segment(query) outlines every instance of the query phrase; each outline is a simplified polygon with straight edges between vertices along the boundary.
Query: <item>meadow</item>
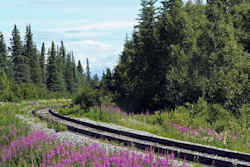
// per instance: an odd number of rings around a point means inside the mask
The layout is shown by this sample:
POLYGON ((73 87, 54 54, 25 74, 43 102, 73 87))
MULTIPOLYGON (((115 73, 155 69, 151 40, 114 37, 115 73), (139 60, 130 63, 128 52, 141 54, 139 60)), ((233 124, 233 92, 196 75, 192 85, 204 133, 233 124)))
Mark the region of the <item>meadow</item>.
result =
MULTIPOLYGON (((118 151, 111 153, 106 152, 97 144, 77 146, 73 146, 71 143, 57 141, 55 136, 49 136, 42 131, 33 130, 15 115, 20 114, 28 116, 29 112, 35 109, 45 106, 64 105, 70 102, 67 100, 55 100, 43 101, 35 101, 16 103, 1 103, 0 108, 0 167, 12 167, 17 166, 28 167, 69 167, 76 167, 80 166, 93 167, 125 166, 130 167, 149 167, 153 166, 162 167, 178 167, 174 163, 175 158, 174 154, 158 156, 149 151, 144 154, 138 154, 127 151, 118 151)), ((186 167, 187 163, 184 159, 184 163, 180 166, 186 167)))
POLYGON ((152 113, 136 114, 129 114, 113 104, 106 104, 101 107, 93 107, 88 110, 81 109, 80 106, 76 105, 72 107, 65 107, 57 110, 59 113, 76 118, 85 117, 95 121, 99 121, 103 122, 112 123, 130 128, 149 132, 161 136, 176 139, 188 141, 196 143, 219 147, 242 152, 250 153, 250 131, 248 110, 249 110, 248 106, 242 109, 241 116, 237 117, 222 108, 218 105, 211 106, 201 99, 200 99, 197 104, 186 104, 188 105, 179 107, 173 111, 169 111, 165 110, 152 113))

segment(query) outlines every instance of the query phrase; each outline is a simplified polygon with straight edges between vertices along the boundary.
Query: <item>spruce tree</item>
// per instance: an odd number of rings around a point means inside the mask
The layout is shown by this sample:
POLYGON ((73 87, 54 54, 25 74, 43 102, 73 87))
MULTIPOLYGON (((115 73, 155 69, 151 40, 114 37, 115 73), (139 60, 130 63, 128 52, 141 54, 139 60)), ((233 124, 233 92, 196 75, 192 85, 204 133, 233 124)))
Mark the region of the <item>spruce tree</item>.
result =
POLYGON ((83 68, 81 64, 80 59, 78 62, 77 69, 80 74, 83 75, 83 71, 84 73, 83 68))
POLYGON ((97 74, 96 73, 93 77, 92 83, 92 87, 95 88, 99 88, 100 84, 99 86, 100 82, 99 84, 99 79, 97 74))
POLYGON ((26 83, 30 82, 30 71, 28 61, 29 60, 24 54, 24 50, 21 39, 19 30, 18 30, 16 25, 15 24, 12 32, 11 45, 11 55, 13 66, 14 79, 18 84, 22 83, 26 83))
POLYGON ((104 89, 111 91, 112 91, 112 85, 113 87, 112 82, 112 74, 110 69, 108 68, 107 67, 106 71, 103 76, 102 80, 104 89))
POLYGON ((46 71, 45 64, 45 51, 46 53, 45 45, 46 44, 42 43, 41 52, 39 59, 40 66, 42 78, 42 83, 46 84, 46 72, 45 69, 46 71))
POLYGON ((5 43, 3 34, 0 32, 0 71, 5 72, 7 75, 8 71, 8 61, 7 54, 8 54, 7 52, 6 43, 5 43))
POLYGON ((37 86, 41 86, 43 83, 42 73, 39 61, 40 55, 40 54, 35 45, 33 47, 33 57, 31 59, 32 66, 31 67, 31 78, 34 84, 39 85, 37 86))
POLYGON ((153 52, 155 51, 156 43, 154 33, 155 19, 156 15, 155 0, 142 0, 141 3, 142 8, 138 19, 139 21, 139 25, 137 25, 138 31, 134 35, 136 55, 133 59, 132 68, 135 69, 130 71, 132 72, 128 74, 131 79, 129 79, 134 86, 131 87, 134 94, 131 94, 131 100, 135 98, 138 99, 134 107, 135 109, 142 108, 142 110, 151 109, 154 105, 152 101, 154 96, 157 85, 155 77, 159 74, 156 74, 157 62, 157 55, 153 52), (132 78, 137 78, 136 80, 132 78))
POLYGON ((64 91, 64 88, 62 84, 62 79, 60 74, 60 70, 58 69, 57 58, 57 54, 54 42, 52 41, 51 47, 48 60, 47 71, 47 86, 50 91, 57 92, 64 91))
POLYGON ((62 58, 62 64, 65 65, 66 61, 66 51, 63 41, 61 41, 60 49, 59 53, 62 58))
POLYGON ((90 70, 88 57, 86 60, 86 71, 87 83, 89 84, 91 81, 90 70))
POLYGON ((64 84, 65 90, 66 88, 66 82, 65 77, 66 73, 65 75, 67 69, 66 66, 66 49, 62 40, 61 43, 59 50, 58 61, 60 68, 60 72, 61 72, 63 76, 64 84))
POLYGON ((79 89, 80 86, 79 85, 80 80, 79 75, 75 61, 75 59, 72 51, 72 57, 71 55, 72 61, 72 68, 73 78, 72 93, 76 93, 79 89))
POLYGON ((67 56, 66 61, 66 65, 65 78, 67 91, 71 93, 73 92, 73 86, 74 78, 73 74, 74 76, 73 71, 73 66, 72 62, 71 53, 68 53, 67 56))
POLYGON ((65 70, 68 70, 65 67, 65 54, 66 50, 63 44, 63 42, 61 42, 61 47, 57 46, 56 58, 57 66, 58 75, 59 83, 61 84, 59 84, 61 88, 60 87, 61 91, 67 90, 66 89, 65 74, 65 70))
POLYGON ((55 45, 53 41, 52 40, 51 48, 48 59, 47 70, 47 88, 51 91, 57 91, 56 84, 57 77, 56 64, 56 56, 55 45))
POLYGON ((41 70, 39 62, 39 54, 37 49, 33 41, 33 35, 31 31, 31 27, 29 24, 26 28, 25 42, 24 49, 25 52, 24 53, 25 56, 28 61, 27 60, 28 67, 29 65, 30 72, 29 74, 32 82, 37 85, 41 85, 42 81, 42 77, 41 70))

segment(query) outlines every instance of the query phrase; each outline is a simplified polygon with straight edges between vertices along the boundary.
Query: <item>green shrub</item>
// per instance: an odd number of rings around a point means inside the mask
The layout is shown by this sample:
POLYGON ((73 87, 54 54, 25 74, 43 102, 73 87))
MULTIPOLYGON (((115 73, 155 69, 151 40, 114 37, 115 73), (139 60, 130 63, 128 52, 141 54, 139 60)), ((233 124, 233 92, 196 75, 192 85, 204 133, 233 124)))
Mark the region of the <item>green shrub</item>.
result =
POLYGON ((242 106, 240 110, 240 118, 241 122, 240 123, 242 128, 246 129, 249 128, 250 130, 250 104, 246 104, 242 106))
POLYGON ((12 89, 12 85, 8 78, 7 79, 7 75, 4 73, 0 72, 0 101, 5 101, 3 102, 10 101, 17 101, 17 99, 12 89))
POLYGON ((100 103, 100 97, 97 91, 92 89, 88 87, 86 88, 84 88, 82 92, 77 96, 73 99, 73 103, 77 105, 80 105, 80 108, 85 110, 89 110, 89 108, 94 106, 96 105, 100 105, 101 101, 100 103))

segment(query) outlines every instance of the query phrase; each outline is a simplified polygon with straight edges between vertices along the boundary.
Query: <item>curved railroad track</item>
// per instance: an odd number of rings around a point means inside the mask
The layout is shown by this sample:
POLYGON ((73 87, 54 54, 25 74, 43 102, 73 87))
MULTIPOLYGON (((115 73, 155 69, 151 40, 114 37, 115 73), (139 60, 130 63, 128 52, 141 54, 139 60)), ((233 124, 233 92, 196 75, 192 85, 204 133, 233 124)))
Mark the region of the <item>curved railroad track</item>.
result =
POLYGON ((42 119, 47 119, 58 122, 68 127, 69 130, 75 132, 97 138, 107 139, 111 141, 115 141, 127 145, 132 145, 140 149, 151 149, 158 153, 162 153, 173 152, 176 157, 183 159, 185 158, 186 160, 198 162, 202 164, 210 165, 218 167, 229 167, 233 166, 242 167, 250 167, 250 154, 233 151, 224 149, 187 142, 165 138, 153 135, 149 135, 141 133, 136 133, 132 131, 123 130, 119 129, 119 130, 103 125, 82 121, 58 114, 55 110, 56 109, 51 107, 47 107, 32 111, 32 114, 41 118, 42 119))

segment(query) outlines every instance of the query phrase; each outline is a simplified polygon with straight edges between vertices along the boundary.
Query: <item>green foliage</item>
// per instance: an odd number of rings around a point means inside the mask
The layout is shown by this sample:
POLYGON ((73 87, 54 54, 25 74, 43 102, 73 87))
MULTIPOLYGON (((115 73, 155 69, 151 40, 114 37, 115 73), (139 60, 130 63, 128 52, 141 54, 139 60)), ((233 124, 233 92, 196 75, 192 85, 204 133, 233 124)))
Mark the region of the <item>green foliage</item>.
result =
POLYGON ((249 29, 249 8, 250 3, 247 1, 220 1, 209 1, 206 5, 198 1, 194 5, 190 2, 185 4, 180 0, 169 0, 163 1, 159 11, 154 8, 154 1, 150 0, 142 0, 138 24, 135 28, 131 39, 126 38, 123 51, 120 57, 119 63, 115 68, 110 80, 108 81, 113 85, 108 89, 114 93, 114 101, 127 107, 128 112, 140 112, 160 110, 165 108, 174 109, 187 103, 195 104, 201 97, 210 104, 218 104, 218 106, 214 105, 209 110, 224 112, 219 108, 223 108, 237 115, 241 107, 245 104, 249 103, 249 87, 248 80, 249 56, 248 47, 249 39, 248 35, 249 29))
POLYGON ((15 95, 18 98, 16 99, 22 100, 33 99, 37 99, 42 98, 47 96, 47 92, 45 88, 40 87, 33 84, 17 84, 19 85, 14 85, 13 87, 13 91, 15 95))
POLYGON ((54 91, 54 92, 58 91, 62 91, 64 90, 63 85, 63 80, 62 76, 60 72, 61 72, 59 68, 57 61, 55 45, 54 42, 52 42, 51 47, 50 56, 49 54, 47 69, 48 76, 47 77, 47 86, 50 91, 54 91))
POLYGON ((60 123, 52 121, 47 121, 47 127, 51 129, 53 129, 57 132, 67 131, 67 126, 63 125, 60 123))
POLYGON ((83 68, 81 64, 81 61, 79 60, 78 62, 77 69, 80 74, 83 75, 83 71, 84 73, 83 68))
POLYGON ((0 101, 16 101, 17 99, 17 98, 14 93, 12 89, 12 84, 5 73, 6 72, 1 72, 0 70, 0 101))
POLYGON ((112 74, 110 69, 108 68, 107 68, 105 73, 103 73, 102 78, 101 85, 104 90, 112 90, 113 89, 112 78, 112 74))
POLYGON ((8 65, 7 50, 6 45, 5 43, 3 34, 0 32, 0 70, 6 73, 8 72, 8 67, 9 69, 8 65))
POLYGON ((246 152, 249 152, 250 142, 249 133, 249 128, 245 124, 248 119, 245 115, 250 116, 248 111, 249 105, 241 109, 242 113, 241 117, 239 119, 225 110, 221 105, 215 104, 208 104, 204 99, 200 98, 196 104, 185 104, 185 106, 181 106, 172 111, 164 110, 155 112, 154 114, 150 113, 140 114, 132 114, 128 115, 124 113, 115 112, 104 108, 97 107, 93 107, 88 110, 80 109, 80 106, 67 107, 58 109, 57 111, 62 114, 73 117, 86 117, 92 120, 113 123, 135 129, 150 132, 157 135, 204 144, 246 152), (181 128, 185 127, 185 132, 181 132, 181 128), (174 126, 178 126, 179 130, 174 126))
POLYGON ((0 101, 4 101, 17 102, 23 100, 42 99, 54 98, 65 97, 70 97, 70 95, 66 92, 50 92, 44 87, 30 83, 15 84, 8 79, 6 74, 4 72, 0 72, 0 101))
POLYGON ((89 87, 87 87, 83 89, 81 93, 74 98, 73 103, 77 105, 79 104, 81 108, 81 109, 88 110, 89 110, 91 106, 92 107, 96 105, 100 105, 101 101, 100 103, 100 98, 99 93, 95 90, 89 87))
POLYGON ((46 51, 44 42, 43 44, 42 42, 41 53, 39 57, 40 69, 41 69, 42 81, 43 84, 46 84, 46 77, 45 73, 46 75, 45 60, 45 53, 46 51))
POLYGON ((244 104, 240 110, 240 119, 241 127, 242 127, 246 129, 250 130, 250 105, 248 104, 245 105, 244 104))
POLYGON ((86 72, 87 82, 90 83, 91 79, 90 72, 89 61, 87 57, 86 62, 86 72))
POLYGON ((14 115, 22 113, 21 112, 22 106, 9 103, 5 103, 7 104, 0 104, 0 130, 1 128, 0 135, 1 139, 0 141, 0 145, 6 144, 10 144, 8 142, 14 139, 13 138, 13 137, 17 137, 23 135, 25 135, 24 136, 28 134, 29 128, 19 119, 14 115), (4 139, 1 137, 5 136, 8 137, 4 139), (9 133, 11 132, 12 134, 9 133), (13 134, 14 132, 14 136, 13 134))
POLYGON ((16 83, 26 83, 30 82, 30 69, 28 63, 29 65, 29 60, 24 54, 24 48, 21 39, 19 30, 18 30, 16 25, 15 25, 12 32, 11 45, 11 58, 13 65, 14 79, 16 83))
POLYGON ((31 31, 31 26, 29 25, 30 26, 26 26, 25 42, 24 47, 24 55, 27 60, 27 62, 26 62, 29 67, 30 72, 30 78, 33 83, 39 85, 41 85, 42 81, 42 75, 39 63, 39 54, 35 45, 34 44, 33 39, 33 35, 31 31))

